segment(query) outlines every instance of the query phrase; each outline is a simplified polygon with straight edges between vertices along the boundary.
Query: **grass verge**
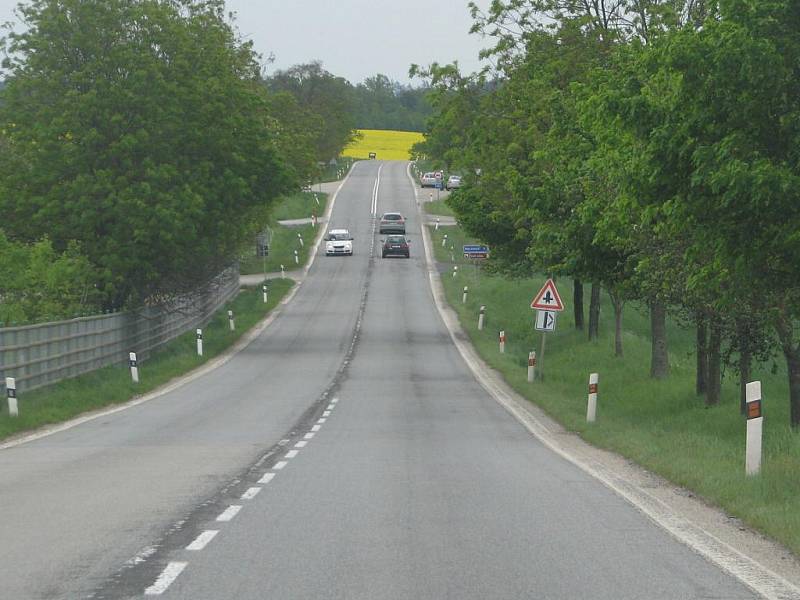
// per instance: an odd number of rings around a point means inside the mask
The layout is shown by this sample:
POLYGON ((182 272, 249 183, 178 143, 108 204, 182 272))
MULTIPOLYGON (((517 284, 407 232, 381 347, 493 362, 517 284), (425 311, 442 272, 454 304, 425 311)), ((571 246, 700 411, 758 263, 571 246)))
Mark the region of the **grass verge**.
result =
POLYGON ((444 272, 442 279, 449 304, 458 312, 461 324, 483 359, 523 396, 543 408, 550 416, 594 445, 614 451, 681 486, 685 487, 800 554, 800 439, 788 426, 788 387, 784 372, 770 364, 755 365, 754 378, 761 379, 765 405, 763 470, 757 478, 744 476, 745 421, 738 411, 738 387, 732 376, 724 380, 722 404, 706 409, 694 390, 693 333, 672 322, 669 326, 671 376, 659 382, 649 379, 649 320, 646 311, 632 304, 624 310, 624 358, 613 356, 613 312, 607 296, 603 295, 600 339, 589 343, 584 332, 574 329, 571 280, 558 280, 558 289, 568 309, 559 315, 556 332, 548 335, 543 362, 544 381, 527 384, 527 357, 530 350, 540 351, 542 334, 534 331, 534 312, 528 306, 544 281, 544 277, 510 280, 488 274, 456 252, 464 243, 472 243, 457 226, 436 230, 430 228, 434 250, 444 272), (597 423, 590 425, 585 420, 589 372, 600 373, 597 423), (487 306, 486 328, 482 331, 476 330, 479 305, 487 306), (507 332, 506 353, 501 355, 498 349, 498 330, 507 332), (462 289, 469 286, 468 302, 462 305, 462 289), (460 265, 457 277, 450 277, 453 263, 460 265), (446 248, 441 245, 444 233, 449 234, 446 248))
POLYGON ((204 328, 204 357, 197 357, 194 331, 187 332, 164 346, 161 350, 139 365, 140 384, 133 384, 127 365, 109 366, 87 374, 19 395, 19 418, 9 417, 7 406, 3 406, 0 412, 0 439, 44 426, 63 422, 86 412, 125 402, 146 393, 203 364, 225 351, 275 307, 295 283, 287 279, 270 281, 268 303, 264 304, 260 288, 246 288, 230 302, 219 310, 204 328), (233 310, 237 329, 230 332, 227 316, 227 310, 233 310))
POLYGON ((303 192, 288 197, 276 206, 270 218, 269 226, 272 231, 272 238, 270 242, 269 257, 259 257, 255 255, 255 248, 240 258, 240 274, 249 274, 267 273, 279 271, 282 264, 287 270, 298 269, 307 262, 311 246, 313 245, 319 226, 306 225, 289 227, 278 224, 278 220, 308 218, 314 211, 318 217, 325 213, 328 200, 327 194, 303 192), (295 264, 294 251, 297 250, 299 264, 295 264))
POLYGON ((424 205, 425 212, 431 215, 442 216, 455 216, 453 211, 447 205, 445 200, 437 200, 439 201, 425 202, 424 205))

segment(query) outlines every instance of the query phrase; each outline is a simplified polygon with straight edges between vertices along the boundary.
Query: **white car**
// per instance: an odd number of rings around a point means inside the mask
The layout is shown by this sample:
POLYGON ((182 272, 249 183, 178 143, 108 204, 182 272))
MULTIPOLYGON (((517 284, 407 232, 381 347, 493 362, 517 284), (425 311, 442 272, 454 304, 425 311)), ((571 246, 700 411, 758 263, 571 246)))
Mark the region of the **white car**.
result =
POLYGON ((325 236, 325 252, 327 256, 342 255, 353 256, 353 238, 348 229, 330 229, 325 236))
POLYGON ((461 176, 451 175, 448 179, 445 186, 446 190, 456 189, 461 187, 461 176))

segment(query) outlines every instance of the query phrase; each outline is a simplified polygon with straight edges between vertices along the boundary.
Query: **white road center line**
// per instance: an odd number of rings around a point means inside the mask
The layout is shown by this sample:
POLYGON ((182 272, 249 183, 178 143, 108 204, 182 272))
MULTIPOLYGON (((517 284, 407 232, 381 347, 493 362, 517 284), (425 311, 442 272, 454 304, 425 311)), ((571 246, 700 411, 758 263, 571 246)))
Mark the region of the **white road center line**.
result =
POLYGON ((317 423, 321 424, 325 423, 327 419, 325 418, 321 418, 319 419, 318 419, 317 423))
POLYGON ((175 580, 189 563, 187 562, 174 561, 176 562, 170 562, 161 573, 152 586, 145 589, 145 595, 162 595, 167 589, 175 580))
POLYGON ((242 506, 238 505, 231 505, 217 517, 216 521, 224 522, 231 521, 238 513, 241 510, 242 506))
POLYGON ((320 430, 322 425, 316 424, 312 426, 311 431, 316 432, 320 430))
POLYGON ((270 482, 275 476, 275 473, 265 473, 258 483, 262 484, 266 484, 270 482))
POLYGON ((285 456, 285 458, 290 459, 291 459, 297 456, 299 452, 298 450, 290 450, 285 456))
POLYGON ((287 461, 279 461, 274 465, 273 469, 276 470, 280 470, 282 469, 288 464, 287 461))
POLYGON ((315 435, 315 433, 311 432, 307 433, 306 433, 304 437, 307 441, 308 440, 312 439, 315 435))
POLYGON ((205 548, 206 546, 219 532, 218 530, 206 530, 199 535, 195 540, 186 547, 186 550, 195 551, 199 551, 205 548))
POLYGON ((241 497, 242 500, 249 500, 253 498, 261 491, 262 487, 251 487, 243 493, 241 497))
POLYGON ((298 441, 295 445, 296 448, 304 448, 307 444, 309 442, 305 441, 298 441))

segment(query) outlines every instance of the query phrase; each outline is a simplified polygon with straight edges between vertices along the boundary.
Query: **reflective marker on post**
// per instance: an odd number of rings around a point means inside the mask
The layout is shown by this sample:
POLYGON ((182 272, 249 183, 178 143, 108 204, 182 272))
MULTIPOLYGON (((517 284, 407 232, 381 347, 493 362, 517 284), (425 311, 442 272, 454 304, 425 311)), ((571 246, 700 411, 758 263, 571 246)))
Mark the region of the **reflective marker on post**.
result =
POLYGON ((138 365, 137 356, 135 352, 129 352, 129 364, 131 373, 132 381, 137 384, 139 381, 138 365))
POLYGON ((196 332, 197 348, 197 356, 203 356, 203 336, 202 329, 197 328, 196 332))
POLYGON ((228 310, 228 314, 229 324, 230 330, 233 331, 235 330, 235 326, 233 312, 232 310, 228 310))
POLYGON ((18 409, 15 378, 11 377, 6 377, 6 384, 8 404, 9 412, 10 416, 14 417, 18 417, 18 409))
POLYGON ((505 332, 506 331, 502 330, 499 333, 499 349, 500 353, 505 353, 505 349, 506 337, 505 332))
POLYGON ((587 422, 595 422, 596 416, 599 375, 598 373, 591 373, 589 380, 589 387, 587 411, 587 422))
POLYGON ((467 300, 468 292, 468 286, 464 286, 463 291, 462 299, 462 303, 466 304, 467 300))
POLYGON ((746 442, 746 474, 750 476, 759 474, 761 465, 763 421, 761 389, 761 381, 755 381, 746 384, 746 413, 747 419, 746 442))
POLYGON ((479 330, 483 330, 484 326, 485 314, 486 306, 482 305, 479 310, 478 329, 479 330))
POLYGON ((531 351, 533 352, 529 352, 528 363, 527 379, 529 383, 534 382, 535 376, 536 355, 535 351, 531 351))

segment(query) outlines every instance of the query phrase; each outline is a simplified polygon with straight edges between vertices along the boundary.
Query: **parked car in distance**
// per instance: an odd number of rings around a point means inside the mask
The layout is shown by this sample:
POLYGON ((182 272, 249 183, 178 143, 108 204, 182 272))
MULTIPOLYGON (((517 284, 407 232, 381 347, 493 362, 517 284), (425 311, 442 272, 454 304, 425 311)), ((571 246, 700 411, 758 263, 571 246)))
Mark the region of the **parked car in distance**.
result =
POLYGON ((441 181, 441 177, 437 178, 435 172, 429 172, 425 173, 421 176, 420 183, 421 188, 430 187, 437 187, 441 181))
POLYGON ((410 258, 410 241, 406 239, 404 235, 389 235, 386 239, 382 241, 382 258, 386 258, 388 256, 402 256, 406 258, 410 258))
POLYGON ((379 234, 390 233, 406 234, 405 218, 399 213, 391 212, 389 213, 384 213, 381 218, 379 226, 379 234))
POLYGON ((325 236, 325 252, 327 256, 342 255, 353 256, 353 238, 348 229, 330 229, 325 236))
POLYGON ((446 190, 456 189, 461 187, 461 176, 455 175, 451 175, 448 179, 445 186, 446 190))

